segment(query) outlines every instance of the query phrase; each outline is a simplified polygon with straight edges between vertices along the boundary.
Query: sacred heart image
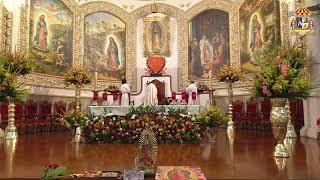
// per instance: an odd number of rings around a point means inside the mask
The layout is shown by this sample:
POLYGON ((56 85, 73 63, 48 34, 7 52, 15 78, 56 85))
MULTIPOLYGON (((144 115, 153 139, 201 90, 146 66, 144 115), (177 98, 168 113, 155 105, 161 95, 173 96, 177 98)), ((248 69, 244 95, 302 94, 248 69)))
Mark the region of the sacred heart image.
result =
POLYGON ((152 56, 150 57, 149 57, 147 61, 147 65, 150 70, 153 74, 161 74, 162 69, 166 66, 165 65, 166 62, 164 57, 156 56, 152 56))

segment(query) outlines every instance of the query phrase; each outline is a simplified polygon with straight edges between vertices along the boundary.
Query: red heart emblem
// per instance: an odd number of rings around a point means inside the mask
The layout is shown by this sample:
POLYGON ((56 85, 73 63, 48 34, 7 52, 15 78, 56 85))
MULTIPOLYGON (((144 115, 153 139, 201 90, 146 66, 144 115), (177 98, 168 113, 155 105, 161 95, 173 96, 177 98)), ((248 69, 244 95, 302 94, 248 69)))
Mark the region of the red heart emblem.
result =
POLYGON ((149 57, 147 61, 147 65, 149 69, 150 69, 152 73, 156 74, 160 74, 162 70, 165 66, 166 60, 165 62, 165 58, 161 57, 149 57))

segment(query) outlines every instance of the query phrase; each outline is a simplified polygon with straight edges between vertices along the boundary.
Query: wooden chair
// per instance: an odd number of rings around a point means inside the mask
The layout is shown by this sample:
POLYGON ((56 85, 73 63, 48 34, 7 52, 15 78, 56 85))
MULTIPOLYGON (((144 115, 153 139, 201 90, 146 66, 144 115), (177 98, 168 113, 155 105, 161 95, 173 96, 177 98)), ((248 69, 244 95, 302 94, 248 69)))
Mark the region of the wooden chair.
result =
POLYGON ((54 130, 56 130, 60 131, 64 128, 63 127, 59 119, 62 116, 66 113, 67 107, 66 102, 60 101, 54 103, 54 111, 53 122, 53 126, 54 130))
POLYGON ((52 103, 51 103, 47 101, 42 101, 39 103, 39 107, 38 122, 38 126, 43 129, 40 129, 40 130, 44 129, 46 131, 44 132, 49 132, 50 128, 51 130, 52 116, 52 103))
POLYGON ((244 119, 242 118, 243 116, 243 101, 239 100, 234 101, 232 102, 233 108, 232 113, 233 111, 233 119, 236 125, 236 127, 241 127, 244 119))
POLYGON ((27 129, 25 130, 29 130, 29 128, 31 129, 34 134, 37 130, 38 126, 37 116, 38 108, 37 103, 32 100, 28 100, 30 101, 27 101, 25 106, 26 112, 26 117, 25 124, 27 129))
POLYGON ((150 82, 154 83, 157 88, 158 92, 157 91, 158 104, 160 105, 164 105, 166 104, 165 89, 165 82, 162 82, 156 79, 155 79, 150 82))
POLYGON ((1 121, 1 125, 0 127, 3 129, 5 129, 8 123, 8 103, 1 103, 0 105, 1 121))
POLYGON ((261 118, 258 118, 257 109, 257 102, 254 100, 253 99, 249 100, 246 104, 247 110, 246 115, 247 113, 248 124, 247 128, 250 129, 257 129, 259 126, 261 122, 258 120, 261 118))
POLYGON ((272 108, 271 103, 269 98, 264 98, 262 102, 261 101, 261 105, 260 118, 263 125, 262 129, 271 129, 270 116, 271 106, 272 108))
POLYGON ((18 132, 18 133, 23 134, 25 130, 26 125, 25 120, 24 108, 24 104, 22 103, 16 103, 15 106, 15 124, 17 128, 18 132))

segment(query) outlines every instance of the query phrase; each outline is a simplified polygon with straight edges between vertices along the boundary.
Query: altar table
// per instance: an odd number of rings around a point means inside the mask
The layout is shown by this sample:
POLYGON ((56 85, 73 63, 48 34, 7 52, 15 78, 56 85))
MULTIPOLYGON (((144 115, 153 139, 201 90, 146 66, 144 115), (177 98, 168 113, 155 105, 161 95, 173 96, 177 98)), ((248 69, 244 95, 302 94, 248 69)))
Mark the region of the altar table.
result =
MULTIPOLYGON (((130 108, 133 107, 139 107, 137 106, 89 106, 89 110, 94 116, 98 116, 110 113, 115 114, 113 115, 126 116, 128 113, 130 108)), ((164 107, 169 110, 170 109, 187 109, 187 111, 191 114, 195 114, 199 112, 200 110, 200 105, 159 105, 156 107, 164 107)))

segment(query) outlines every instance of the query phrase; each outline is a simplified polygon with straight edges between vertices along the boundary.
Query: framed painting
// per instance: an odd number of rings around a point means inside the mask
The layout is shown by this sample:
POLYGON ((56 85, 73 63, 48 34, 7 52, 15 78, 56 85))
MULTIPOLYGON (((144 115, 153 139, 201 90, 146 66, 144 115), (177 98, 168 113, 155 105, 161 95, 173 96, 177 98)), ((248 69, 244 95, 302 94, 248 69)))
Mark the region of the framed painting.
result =
POLYGON ((255 53, 257 55, 265 49, 281 41, 280 24, 280 6, 278 0, 269 0, 255 1, 247 0, 240 9, 240 27, 241 35, 240 33, 241 41, 241 46, 240 50, 241 56, 241 61, 242 67, 248 70, 254 70, 256 69, 252 63, 255 62, 255 53))
POLYGON ((126 25, 122 20, 115 16, 111 14, 104 12, 96 12, 91 14, 90 14, 85 17, 85 25, 84 48, 85 46, 84 55, 84 65, 88 67, 92 72, 98 72, 98 79, 109 80, 114 81, 118 81, 126 77, 126 25))
POLYGON ((194 80, 205 79, 209 77, 209 73, 217 72, 221 66, 225 64, 229 65, 230 63, 229 33, 229 14, 225 11, 213 9, 214 10, 208 10, 201 13, 194 17, 189 23, 189 51, 188 66, 189 72, 188 72, 190 80, 194 80))
POLYGON ((31 0, 30 25, 30 49, 31 53, 30 57, 34 59, 37 67, 36 72, 41 73, 60 76, 64 73, 68 66, 72 64, 73 48, 72 49, 73 39, 73 15, 66 5, 59 0, 31 0))
POLYGON ((155 17, 150 17, 144 18, 144 53, 145 57, 148 57, 154 55, 166 56, 170 56, 171 52, 170 51, 170 17, 168 16, 163 17, 153 16, 155 17))

